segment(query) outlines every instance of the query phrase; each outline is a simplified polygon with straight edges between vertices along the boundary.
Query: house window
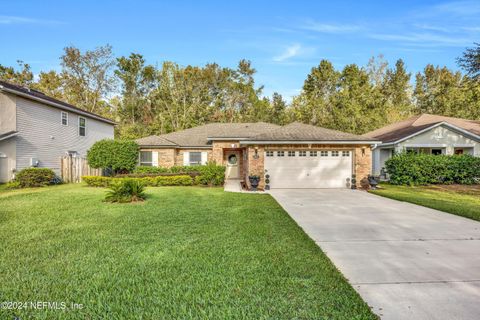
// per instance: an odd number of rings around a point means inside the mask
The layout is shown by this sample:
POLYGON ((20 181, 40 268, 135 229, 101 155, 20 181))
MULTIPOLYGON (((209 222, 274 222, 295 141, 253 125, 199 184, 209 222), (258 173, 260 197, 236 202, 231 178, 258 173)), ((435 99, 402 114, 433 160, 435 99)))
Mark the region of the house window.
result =
POLYGON ((273 157, 273 151, 266 151, 266 156, 269 157, 273 157))
POLYGON ((64 126, 68 126, 68 113, 63 111, 61 113, 61 124, 64 126))
POLYGON ((140 151, 140 161, 139 161, 141 166, 152 166, 153 162, 152 159, 153 159, 152 155, 152 151, 140 151))
POLYGON ((189 162, 190 166, 199 165, 201 165, 202 159, 201 152, 189 152, 189 162))
POLYGON ((290 157, 294 157, 295 155, 295 151, 288 151, 288 156, 290 157))
POLYGON ((306 151, 299 151, 299 156, 301 157, 305 157, 306 155, 306 151))
POLYGON ((347 157, 350 156, 350 151, 342 151, 342 155, 343 157, 347 157))
POLYGON ((328 151, 321 151, 320 155, 322 156, 320 157, 327 157, 328 155, 328 151))
POLYGON ((86 136, 86 119, 82 117, 79 117, 79 135, 82 136, 86 136))
POLYGON ((317 155, 317 151, 310 151, 310 156, 312 157, 316 157, 317 155))
POLYGON ((431 149, 431 154, 434 155, 441 155, 442 153, 442 149, 431 149))
POLYGON ((277 151, 277 156, 279 157, 283 157, 284 155, 284 151, 277 151))
POLYGON ((339 151, 332 151, 331 153, 332 157, 338 157, 339 155, 339 151))

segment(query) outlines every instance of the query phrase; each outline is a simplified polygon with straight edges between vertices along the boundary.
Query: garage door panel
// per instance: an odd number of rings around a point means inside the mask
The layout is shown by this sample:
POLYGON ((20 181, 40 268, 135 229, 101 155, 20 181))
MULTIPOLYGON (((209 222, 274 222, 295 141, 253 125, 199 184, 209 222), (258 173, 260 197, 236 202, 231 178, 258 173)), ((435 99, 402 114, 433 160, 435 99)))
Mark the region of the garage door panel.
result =
POLYGON ((341 156, 335 157, 331 156, 325 157, 301 157, 297 156, 293 157, 282 157, 274 156, 265 158, 265 167, 266 171, 270 176, 270 182, 269 184, 271 188, 344 188, 349 187, 348 183, 352 174, 352 158, 350 152, 349 156, 341 156))

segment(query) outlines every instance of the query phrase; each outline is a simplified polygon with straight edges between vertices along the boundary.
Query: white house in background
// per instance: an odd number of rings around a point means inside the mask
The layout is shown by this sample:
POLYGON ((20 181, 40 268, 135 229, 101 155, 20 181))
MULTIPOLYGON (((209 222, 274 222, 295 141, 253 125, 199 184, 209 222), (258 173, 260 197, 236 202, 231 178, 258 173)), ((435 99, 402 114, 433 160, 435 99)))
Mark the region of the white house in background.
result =
POLYGON ((373 149, 372 159, 373 173, 376 175, 380 174, 381 170, 385 165, 385 161, 391 157, 395 152, 408 151, 419 153, 455 155, 453 154, 468 154, 476 156, 480 156, 480 121, 469 120, 428 114, 422 114, 397 123, 392 124, 365 134, 366 137, 377 139, 383 141, 373 149))
POLYGON ((114 137, 114 122, 110 120, 93 113, 85 111, 74 106, 48 96, 38 91, 32 90, 5 82, 0 81, 0 182, 6 182, 12 179, 16 171, 33 166, 51 168, 58 174, 60 173, 60 158, 68 153, 81 156, 85 156, 88 149, 98 140, 114 137))

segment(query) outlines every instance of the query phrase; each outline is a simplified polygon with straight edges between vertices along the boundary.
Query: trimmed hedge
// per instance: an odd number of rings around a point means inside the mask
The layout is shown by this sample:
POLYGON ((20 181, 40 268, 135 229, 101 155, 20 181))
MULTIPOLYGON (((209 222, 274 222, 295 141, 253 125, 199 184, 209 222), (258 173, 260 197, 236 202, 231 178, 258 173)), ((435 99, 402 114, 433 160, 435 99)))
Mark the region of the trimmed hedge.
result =
POLYGON ((117 178, 113 177, 91 176, 83 176, 82 178, 89 186, 96 187, 109 187, 117 182, 121 182, 127 180, 132 180, 140 182, 146 186, 158 187, 156 186, 190 186, 194 184, 194 180, 191 176, 187 175, 177 175, 175 176, 158 176, 154 177, 132 178, 117 178))
POLYGON ((408 153, 398 153, 386 161, 386 166, 390 179, 390 183, 398 185, 415 185, 438 184, 475 184, 480 183, 480 158, 469 155, 436 155, 408 153))
POLYGON ((26 168, 17 173, 15 177, 15 182, 20 188, 31 187, 41 187, 49 185, 54 184, 55 180, 55 173, 51 169, 45 168, 26 168))
POLYGON ((87 152, 87 159, 90 166, 94 168, 110 169, 117 173, 120 172, 129 172, 134 169, 138 161, 138 153, 139 149, 138 145, 135 141, 127 140, 122 140, 104 139, 94 143, 92 147, 87 152))

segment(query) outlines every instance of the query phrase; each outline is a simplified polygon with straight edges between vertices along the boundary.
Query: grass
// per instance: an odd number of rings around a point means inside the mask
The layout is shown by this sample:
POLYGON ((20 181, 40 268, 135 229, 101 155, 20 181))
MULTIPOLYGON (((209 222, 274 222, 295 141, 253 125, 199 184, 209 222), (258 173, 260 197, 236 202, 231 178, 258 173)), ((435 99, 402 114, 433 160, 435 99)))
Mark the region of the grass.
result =
POLYGON ((480 194, 477 186, 419 186, 415 187, 391 185, 389 184, 381 184, 382 189, 369 191, 375 194, 397 200, 404 201, 424 206, 475 220, 480 221, 480 194))
POLYGON ((226 193, 217 188, 178 187, 148 188, 146 202, 127 204, 113 204, 102 202, 106 190, 76 185, 65 185, 45 188, 7 191, 0 193, 0 301, 29 301, 66 302, 66 310, 42 309, 0 310, 0 319, 10 319, 17 316, 23 319, 294 319, 375 319, 369 308, 322 252, 289 217, 279 205, 268 195, 226 193), (71 309, 71 303, 82 304, 83 309, 71 309))

